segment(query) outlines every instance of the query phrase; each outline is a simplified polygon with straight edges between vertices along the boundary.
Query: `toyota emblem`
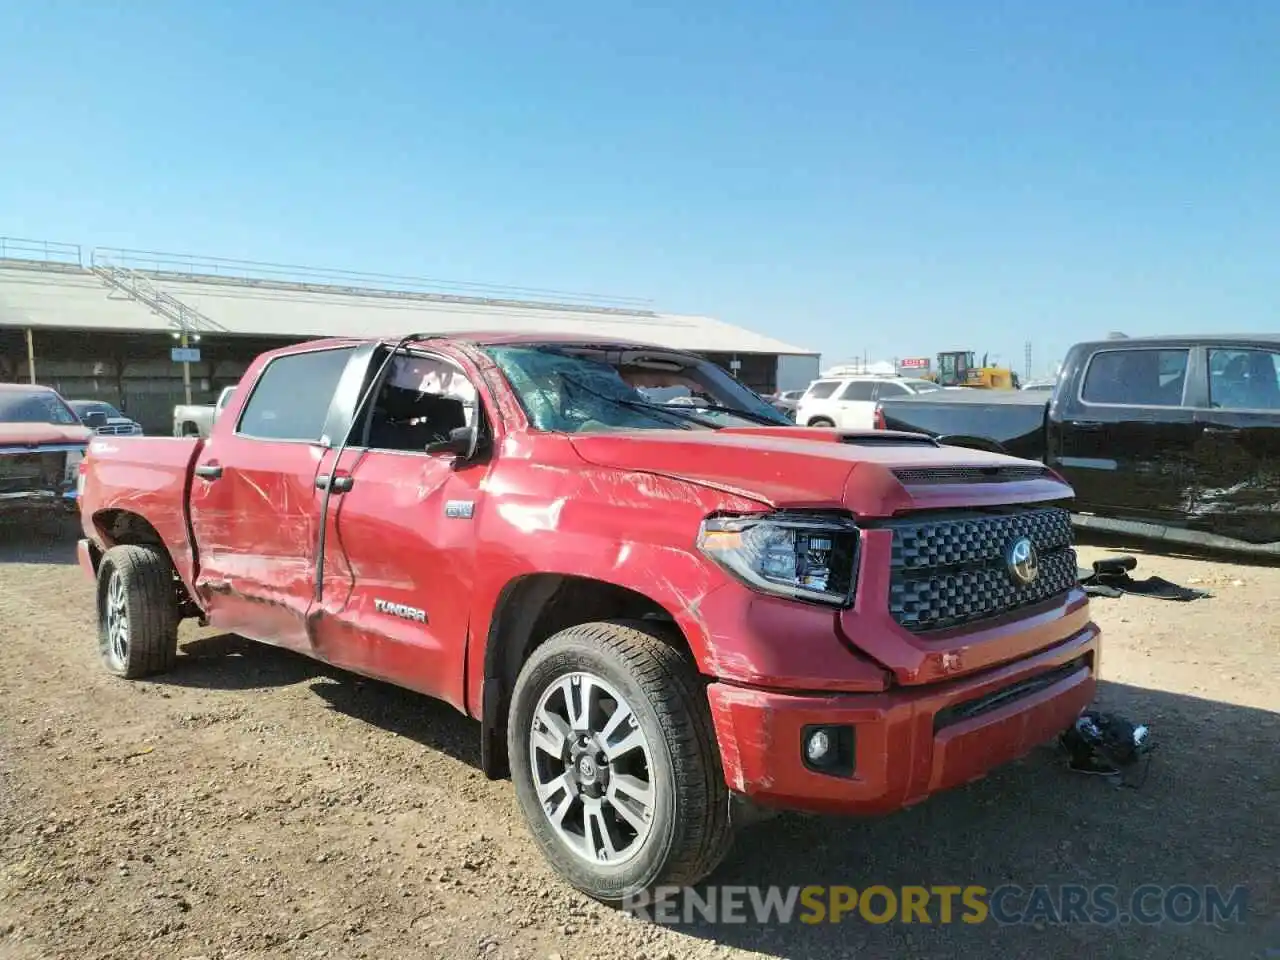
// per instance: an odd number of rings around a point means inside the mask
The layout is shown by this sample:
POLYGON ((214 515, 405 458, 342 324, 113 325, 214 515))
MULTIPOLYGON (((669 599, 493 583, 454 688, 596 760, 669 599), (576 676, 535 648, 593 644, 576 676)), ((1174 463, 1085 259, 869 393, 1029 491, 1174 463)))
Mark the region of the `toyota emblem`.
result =
POLYGON ((1018 584, 1025 586, 1032 584, 1037 578, 1039 571, 1038 556, 1033 542, 1028 537, 1022 537, 1012 542, 1006 552, 1006 565, 1011 579, 1018 584))

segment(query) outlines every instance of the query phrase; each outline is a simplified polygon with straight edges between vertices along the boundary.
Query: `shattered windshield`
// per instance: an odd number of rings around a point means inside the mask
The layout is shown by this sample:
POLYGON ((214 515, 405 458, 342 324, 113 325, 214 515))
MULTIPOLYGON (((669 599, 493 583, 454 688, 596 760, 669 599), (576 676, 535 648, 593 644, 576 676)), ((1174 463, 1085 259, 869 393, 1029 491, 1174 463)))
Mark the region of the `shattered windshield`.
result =
POLYGON ((47 391, 32 391, 0 392, 0 423, 25 423, 71 425, 79 425, 79 420, 69 407, 54 393, 47 391))
POLYGON ((566 433, 648 429, 716 429, 727 426, 769 425, 792 426, 789 420, 714 364, 686 355, 659 351, 563 345, 492 346, 486 349, 511 384, 536 429, 566 433))

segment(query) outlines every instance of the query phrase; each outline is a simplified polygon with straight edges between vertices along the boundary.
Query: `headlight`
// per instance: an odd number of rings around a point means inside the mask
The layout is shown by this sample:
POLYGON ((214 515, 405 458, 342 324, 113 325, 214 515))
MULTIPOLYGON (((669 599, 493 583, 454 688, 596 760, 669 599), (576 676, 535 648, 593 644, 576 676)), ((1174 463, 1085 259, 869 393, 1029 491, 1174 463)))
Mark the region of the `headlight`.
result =
POLYGON ((757 515, 711 517, 703 522, 698 538, 698 545, 701 551, 733 575, 755 589, 771 594, 841 606, 851 602, 854 593, 858 530, 850 518, 818 514, 776 513, 757 515))
POLYGON ((64 473, 64 483, 72 483, 77 481, 79 473, 79 466, 84 456, 84 452, 79 450, 67 451, 65 458, 64 473))

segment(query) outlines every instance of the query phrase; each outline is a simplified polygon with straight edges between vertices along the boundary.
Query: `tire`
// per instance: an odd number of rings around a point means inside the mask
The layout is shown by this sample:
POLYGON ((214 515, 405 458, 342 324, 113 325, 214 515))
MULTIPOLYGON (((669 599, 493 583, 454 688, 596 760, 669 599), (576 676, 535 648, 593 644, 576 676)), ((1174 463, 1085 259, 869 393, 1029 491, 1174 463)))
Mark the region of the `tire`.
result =
POLYGON ((179 618, 171 563, 163 552, 154 547, 122 544, 107 550, 99 566, 98 579, 99 650, 104 665, 110 673, 129 679, 135 679, 169 670, 176 660, 179 618))
POLYGON ((509 758, 517 797, 534 839, 552 865, 575 887, 595 899, 614 904, 662 885, 692 885, 716 869, 732 845, 728 790, 725 783, 704 686, 688 656, 636 623, 598 622, 567 628, 542 644, 522 667, 514 689, 507 733, 509 758), (559 737, 547 717, 560 724, 578 713, 584 684, 599 693, 587 696, 594 705, 584 726, 594 731, 588 766, 582 767, 580 739, 559 737), (640 744, 606 759, 602 747, 624 748, 628 744, 640 744), (635 799, 646 780, 650 790, 648 806, 635 799), (600 856, 605 832, 614 849, 600 856), (535 720, 544 723, 534 751, 535 720), (553 825, 551 809, 559 815, 563 830, 553 825), (560 744, 560 761, 547 749, 560 744), (559 788, 540 791, 536 781, 559 788), (626 706, 630 719, 617 716, 626 706), (588 813, 588 804, 601 813, 588 813))
POLYGON ((813 417, 808 423, 808 427, 831 428, 835 426, 834 421, 826 417, 813 417))

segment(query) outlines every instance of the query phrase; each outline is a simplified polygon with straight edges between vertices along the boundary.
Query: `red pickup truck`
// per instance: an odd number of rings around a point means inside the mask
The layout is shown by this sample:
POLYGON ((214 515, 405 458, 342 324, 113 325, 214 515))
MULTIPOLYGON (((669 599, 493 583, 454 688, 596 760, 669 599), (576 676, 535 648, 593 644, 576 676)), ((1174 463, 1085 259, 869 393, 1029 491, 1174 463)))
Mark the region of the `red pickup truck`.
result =
POLYGON ((1094 697, 1100 640, 1078 581, 1065 484, 1044 465, 986 452, 945 447, 922 435, 799 428, 709 361, 643 344, 558 336, 420 336, 394 342, 323 340, 269 352, 255 360, 208 438, 94 438, 84 464, 80 563, 96 581, 101 655, 110 672, 135 678, 174 666, 178 621, 186 617, 440 698, 479 721, 484 772, 511 777, 533 837, 558 870, 580 890, 616 902, 661 884, 691 884, 711 872, 728 850, 739 813, 763 807, 865 813, 890 811, 978 777, 1064 731, 1094 697))
POLYGON ((83 425, 76 413, 54 389, 37 385, 0 383, 0 518, 51 510, 72 519, 75 515, 78 470, 92 431, 83 425))

